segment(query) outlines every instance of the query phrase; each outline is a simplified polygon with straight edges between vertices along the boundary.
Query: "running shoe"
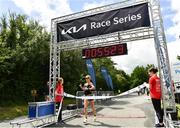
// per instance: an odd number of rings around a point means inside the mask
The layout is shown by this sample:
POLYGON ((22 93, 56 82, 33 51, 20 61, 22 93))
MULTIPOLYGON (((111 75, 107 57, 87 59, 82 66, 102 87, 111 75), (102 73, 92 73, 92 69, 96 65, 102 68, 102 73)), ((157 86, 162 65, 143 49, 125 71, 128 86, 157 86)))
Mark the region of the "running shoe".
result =
POLYGON ((94 116, 93 120, 96 121, 96 116, 94 116))
POLYGON ((159 123, 154 126, 156 127, 164 127, 164 124, 161 124, 159 123))
POLYGON ((83 123, 87 123, 87 118, 84 118, 84 119, 83 123))

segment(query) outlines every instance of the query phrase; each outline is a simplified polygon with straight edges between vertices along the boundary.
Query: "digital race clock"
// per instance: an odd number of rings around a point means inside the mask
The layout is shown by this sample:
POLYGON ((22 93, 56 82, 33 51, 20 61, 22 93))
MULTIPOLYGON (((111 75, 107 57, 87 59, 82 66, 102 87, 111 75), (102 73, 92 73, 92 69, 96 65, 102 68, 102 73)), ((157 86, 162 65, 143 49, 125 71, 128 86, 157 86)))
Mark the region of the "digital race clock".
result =
POLYGON ((93 58, 106 57, 110 56, 123 55, 127 54, 127 44, 125 43, 121 44, 120 44, 108 46, 94 48, 84 49, 82 51, 82 58, 86 59, 93 58))

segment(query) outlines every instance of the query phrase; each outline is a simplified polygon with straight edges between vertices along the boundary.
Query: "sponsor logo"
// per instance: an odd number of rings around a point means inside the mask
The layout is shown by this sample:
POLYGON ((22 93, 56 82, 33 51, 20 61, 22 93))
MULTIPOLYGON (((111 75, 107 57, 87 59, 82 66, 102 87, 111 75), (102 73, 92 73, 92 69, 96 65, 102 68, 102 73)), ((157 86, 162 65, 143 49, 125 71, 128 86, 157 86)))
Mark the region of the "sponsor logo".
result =
POLYGON ((61 33, 63 35, 67 34, 78 33, 80 31, 85 31, 87 28, 87 24, 86 24, 82 25, 82 26, 78 28, 75 26, 72 27, 67 30, 63 29, 61 33))
MULTIPOLYGON (((141 19, 142 17, 143 16, 139 13, 136 15, 132 15, 128 14, 127 16, 123 17, 115 17, 113 18, 113 22, 112 22, 109 20, 98 22, 90 22, 90 28, 91 30, 105 27, 110 27, 111 25, 115 25, 127 23, 132 21, 136 21, 141 19)), ((66 30, 67 29, 63 29, 61 32, 62 35, 68 34, 72 34, 84 31, 87 29, 87 24, 83 24, 82 26, 78 28, 77 26, 70 27, 70 28, 66 30)))

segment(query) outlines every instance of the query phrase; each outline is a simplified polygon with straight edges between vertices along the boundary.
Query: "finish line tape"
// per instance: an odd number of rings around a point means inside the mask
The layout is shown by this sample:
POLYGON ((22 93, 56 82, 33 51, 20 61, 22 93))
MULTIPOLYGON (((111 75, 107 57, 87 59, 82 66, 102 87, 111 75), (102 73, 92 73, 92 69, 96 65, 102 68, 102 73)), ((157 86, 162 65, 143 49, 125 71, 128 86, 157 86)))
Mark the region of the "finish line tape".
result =
POLYGON ((65 92, 64 91, 64 96, 69 98, 82 99, 97 99, 95 100, 102 99, 107 99, 116 98, 131 94, 132 93, 137 92, 144 88, 145 87, 149 86, 147 85, 149 84, 143 84, 139 86, 125 92, 115 96, 94 96, 96 95, 92 96, 77 96, 69 94, 65 92))

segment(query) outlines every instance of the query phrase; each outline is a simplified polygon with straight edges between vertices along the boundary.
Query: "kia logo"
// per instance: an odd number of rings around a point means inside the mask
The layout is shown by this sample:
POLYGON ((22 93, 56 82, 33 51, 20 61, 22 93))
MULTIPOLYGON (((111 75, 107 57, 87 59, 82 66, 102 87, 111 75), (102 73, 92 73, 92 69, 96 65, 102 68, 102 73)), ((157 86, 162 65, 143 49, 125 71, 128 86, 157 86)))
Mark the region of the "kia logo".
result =
POLYGON ((75 26, 72 27, 67 30, 63 29, 61 33, 63 35, 68 34, 77 33, 82 30, 83 31, 85 31, 87 28, 87 24, 82 25, 80 28, 78 28, 75 26))

